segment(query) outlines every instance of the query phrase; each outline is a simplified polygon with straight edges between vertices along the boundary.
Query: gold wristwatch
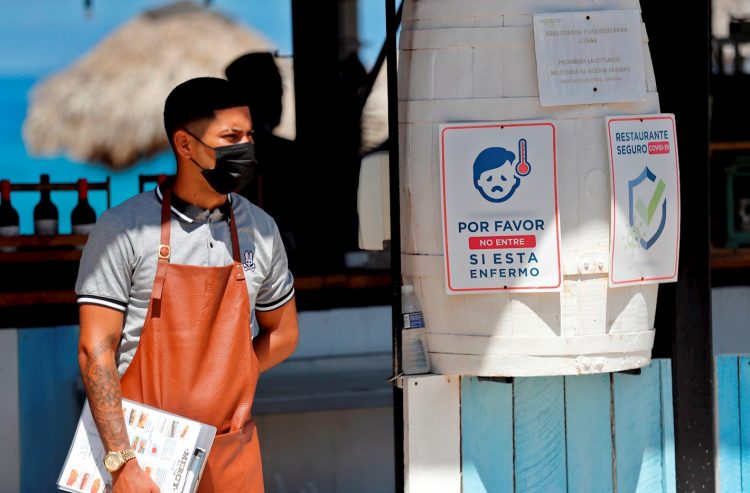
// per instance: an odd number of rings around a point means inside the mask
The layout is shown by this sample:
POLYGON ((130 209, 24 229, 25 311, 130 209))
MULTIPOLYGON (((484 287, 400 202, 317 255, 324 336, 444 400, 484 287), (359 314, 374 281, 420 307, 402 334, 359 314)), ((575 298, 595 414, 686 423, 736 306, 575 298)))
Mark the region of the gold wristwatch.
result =
POLYGON ((104 459, 104 464, 106 468, 110 473, 118 471, 129 460, 136 458, 134 450, 129 449, 118 451, 111 451, 107 453, 104 459))

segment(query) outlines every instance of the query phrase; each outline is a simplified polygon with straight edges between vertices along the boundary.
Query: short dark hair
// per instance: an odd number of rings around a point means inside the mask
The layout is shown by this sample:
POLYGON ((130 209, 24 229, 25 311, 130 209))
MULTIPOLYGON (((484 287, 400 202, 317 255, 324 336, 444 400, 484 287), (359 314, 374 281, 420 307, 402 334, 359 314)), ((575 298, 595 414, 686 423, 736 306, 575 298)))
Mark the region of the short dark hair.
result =
POLYGON ((516 154, 501 147, 491 147, 483 150, 476 158, 473 165, 473 172, 474 182, 478 181, 482 173, 488 170, 497 168, 508 163, 512 164, 516 154))
POLYGON ((175 87, 166 98, 164 109, 164 123, 167 136, 171 146, 173 136, 176 131, 184 128, 191 123, 208 119, 213 119, 217 110, 248 105, 234 85, 225 79, 210 77, 201 77, 188 80, 175 87))

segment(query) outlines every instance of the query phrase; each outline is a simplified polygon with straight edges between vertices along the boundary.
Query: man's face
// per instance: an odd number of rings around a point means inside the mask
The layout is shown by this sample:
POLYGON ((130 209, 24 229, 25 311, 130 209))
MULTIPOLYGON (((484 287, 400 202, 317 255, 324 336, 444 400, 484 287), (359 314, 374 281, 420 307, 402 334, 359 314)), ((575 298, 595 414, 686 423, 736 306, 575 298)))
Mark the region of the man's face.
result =
POLYGON ((508 162, 497 167, 487 170, 481 173, 475 185, 486 199, 495 202, 499 202, 504 200, 509 197, 521 180, 513 174, 513 166, 508 162))
MULTIPOLYGON (((253 142, 252 131, 252 124, 248 107, 243 106, 219 110, 215 111, 215 116, 212 120, 197 124, 190 130, 208 146, 213 147, 218 147, 249 142, 253 142)), ((195 157, 198 162, 207 164, 215 162, 215 152, 205 146, 198 145, 193 148, 195 157)), ((211 168, 215 165, 211 164, 211 168)))

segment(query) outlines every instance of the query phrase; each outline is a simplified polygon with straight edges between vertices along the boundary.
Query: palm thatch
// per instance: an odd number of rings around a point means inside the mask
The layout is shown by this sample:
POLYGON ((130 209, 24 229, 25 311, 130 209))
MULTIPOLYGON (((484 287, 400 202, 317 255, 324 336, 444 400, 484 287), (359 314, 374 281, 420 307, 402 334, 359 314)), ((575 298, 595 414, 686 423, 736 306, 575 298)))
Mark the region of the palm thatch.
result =
POLYGON ((376 78, 371 92, 363 109, 361 124, 361 150, 363 154, 374 149, 384 143, 388 137, 388 103, 387 80, 387 62, 384 62, 376 78))
MULTIPOLYGON (((66 154, 77 161, 100 162, 115 168, 122 168, 165 149, 168 145, 163 127, 162 113, 164 100, 171 89, 181 82, 196 76, 223 76, 224 68, 239 55, 256 51, 273 51, 273 45, 262 37, 218 14, 187 1, 183 1, 160 9, 144 13, 123 26, 68 69, 43 81, 33 89, 23 132, 27 147, 33 155, 51 155, 66 154)), ((293 136, 294 123, 289 121, 288 112, 280 133, 293 136)), ((280 66, 286 89, 290 89, 288 63, 280 66)))

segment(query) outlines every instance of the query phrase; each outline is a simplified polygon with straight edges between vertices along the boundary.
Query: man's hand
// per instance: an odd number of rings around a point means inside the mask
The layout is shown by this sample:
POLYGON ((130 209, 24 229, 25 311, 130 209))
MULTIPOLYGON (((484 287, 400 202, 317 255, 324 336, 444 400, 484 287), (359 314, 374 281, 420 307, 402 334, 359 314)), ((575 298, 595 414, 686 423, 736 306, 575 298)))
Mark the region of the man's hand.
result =
POLYGON ((259 334, 253 341, 253 348, 259 363, 259 371, 263 372, 280 363, 290 356, 295 350, 299 338, 296 303, 293 297, 289 302, 274 310, 268 311, 256 311, 256 316, 259 326, 259 334))
POLYGON ((139 465, 136 459, 131 459, 118 471, 112 474, 113 478, 113 493, 160 493, 160 489, 144 470, 139 465))

